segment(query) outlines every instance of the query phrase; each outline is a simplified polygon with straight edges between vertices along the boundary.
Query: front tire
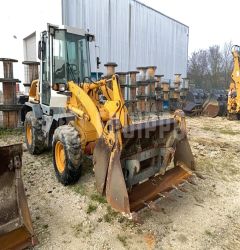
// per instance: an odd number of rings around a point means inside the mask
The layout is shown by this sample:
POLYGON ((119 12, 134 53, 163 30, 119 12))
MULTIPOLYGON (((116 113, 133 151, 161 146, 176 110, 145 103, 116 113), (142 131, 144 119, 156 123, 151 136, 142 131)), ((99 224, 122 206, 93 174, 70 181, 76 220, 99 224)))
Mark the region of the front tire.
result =
POLYGON ((44 151, 45 147, 44 135, 43 134, 41 124, 39 120, 35 118, 32 111, 31 111, 26 114, 24 126, 25 128, 25 141, 29 152, 34 155, 42 153, 44 151))
POLYGON ((63 185, 69 185, 74 183, 78 181, 80 177, 81 173, 81 162, 82 156, 80 138, 78 131, 75 128, 68 125, 64 125, 57 128, 54 133, 53 138, 53 160, 55 172, 58 179, 63 185))

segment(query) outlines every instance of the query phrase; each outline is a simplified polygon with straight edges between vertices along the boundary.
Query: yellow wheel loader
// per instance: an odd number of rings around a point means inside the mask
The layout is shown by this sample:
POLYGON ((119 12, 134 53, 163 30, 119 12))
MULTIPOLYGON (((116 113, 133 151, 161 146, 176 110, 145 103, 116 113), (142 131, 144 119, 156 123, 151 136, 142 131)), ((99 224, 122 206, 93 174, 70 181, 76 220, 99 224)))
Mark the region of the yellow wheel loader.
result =
POLYGON ((122 96, 117 75, 94 82, 90 78, 89 44, 95 37, 81 30, 69 27, 48 25, 47 31, 42 32, 39 44, 39 56, 41 63, 40 79, 33 82, 30 89, 29 100, 26 104, 27 113, 25 122, 26 142, 30 153, 39 154, 45 149, 52 146, 54 168, 58 179, 64 185, 75 183, 80 177, 83 154, 92 155, 97 189, 101 194, 106 196, 108 203, 117 211, 127 214, 137 211, 146 206, 166 193, 184 182, 191 176, 195 166, 193 157, 186 134, 186 127, 184 114, 181 110, 176 111, 173 118, 155 120, 146 122, 132 123, 122 96))
POLYGON ((240 46, 236 45, 235 44, 232 48, 232 52, 234 61, 234 65, 233 70, 231 77, 232 77, 232 82, 230 83, 228 95, 228 108, 227 106, 228 114, 228 119, 231 120, 236 120, 240 119, 240 46))

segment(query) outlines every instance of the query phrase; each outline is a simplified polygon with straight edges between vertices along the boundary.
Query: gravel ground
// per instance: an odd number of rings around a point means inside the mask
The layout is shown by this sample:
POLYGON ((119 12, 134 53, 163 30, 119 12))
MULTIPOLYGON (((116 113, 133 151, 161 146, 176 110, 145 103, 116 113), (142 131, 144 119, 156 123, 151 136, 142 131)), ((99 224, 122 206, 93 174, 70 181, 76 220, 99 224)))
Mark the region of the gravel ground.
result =
MULTIPOLYGON (((91 161, 86 158, 82 176, 77 184, 66 188, 57 182, 52 164, 51 152, 47 152, 39 156, 32 156, 25 150, 23 156, 23 176, 34 228, 40 244, 33 249, 162 249, 167 250, 174 249, 236 249, 240 249, 240 166, 238 157, 240 153, 240 121, 230 121, 220 117, 214 119, 201 117, 197 118, 188 118, 187 123, 189 130, 189 139, 197 164, 197 170, 205 177, 196 179, 196 185, 186 184, 185 188, 188 192, 184 193, 177 191, 172 192, 170 197, 157 202, 160 207, 160 212, 155 212, 148 209, 141 211, 140 215, 145 223, 137 225, 111 210, 103 198, 98 195, 95 190, 91 161)), ((23 136, 21 132, 12 132, 6 133, 1 130, 0 139, 0 145, 23 142, 23 136)))

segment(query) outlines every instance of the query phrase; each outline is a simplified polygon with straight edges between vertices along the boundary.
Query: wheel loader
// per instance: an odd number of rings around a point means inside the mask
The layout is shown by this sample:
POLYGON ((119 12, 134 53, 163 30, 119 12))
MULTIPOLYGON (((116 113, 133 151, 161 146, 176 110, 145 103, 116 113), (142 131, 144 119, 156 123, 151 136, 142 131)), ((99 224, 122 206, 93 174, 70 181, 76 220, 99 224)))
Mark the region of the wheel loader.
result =
POLYGON ((240 46, 236 45, 235 44, 232 48, 232 53, 234 61, 234 65, 231 77, 232 77, 232 80, 229 87, 228 98, 228 104, 227 108, 228 114, 228 119, 231 120, 239 120, 240 118, 240 46))
POLYGON ((66 26, 48 25, 47 30, 41 33, 41 39, 39 43, 40 75, 39 79, 32 82, 29 94, 29 100, 26 104, 27 113, 25 120, 25 126, 26 142, 29 152, 33 154, 39 154, 48 148, 52 147, 53 164, 57 178, 64 186, 77 182, 81 174, 83 154, 92 155, 97 190, 100 194, 106 196, 107 202, 117 211, 129 215, 151 204, 154 200, 165 196, 166 192, 170 191, 182 184, 193 175, 195 163, 187 137, 184 113, 180 110, 176 111, 173 118, 133 123, 129 115, 121 92, 117 74, 94 82, 90 78, 89 43, 94 40, 94 36, 82 30, 66 26))

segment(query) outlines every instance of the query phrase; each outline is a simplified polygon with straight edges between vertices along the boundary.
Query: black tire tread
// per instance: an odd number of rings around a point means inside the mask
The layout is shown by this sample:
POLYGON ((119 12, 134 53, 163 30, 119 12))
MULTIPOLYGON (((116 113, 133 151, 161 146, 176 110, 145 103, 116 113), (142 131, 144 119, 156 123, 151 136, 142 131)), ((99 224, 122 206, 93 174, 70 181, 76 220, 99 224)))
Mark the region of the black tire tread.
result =
POLYGON ((30 153, 34 155, 40 154, 45 150, 45 146, 44 135, 41 126, 41 120, 35 118, 32 111, 30 111, 26 114, 25 123, 25 139, 27 147, 30 153), (31 124, 32 129, 32 133, 33 137, 32 139, 32 143, 30 146, 28 143, 26 135, 26 129, 27 123, 31 124))
POLYGON ((82 157, 81 146, 80 137, 78 131, 73 127, 69 125, 65 125, 58 127, 55 131, 53 137, 53 159, 55 172, 58 179, 63 185, 69 185, 74 183, 78 181, 80 177, 81 173, 81 163, 82 157), (63 145, 65 150, 66 164, 65 169, 63 173, 59 173, 58 169, 57 168, 55 160, 55 145, 57 141, 61 141, 63 145))

